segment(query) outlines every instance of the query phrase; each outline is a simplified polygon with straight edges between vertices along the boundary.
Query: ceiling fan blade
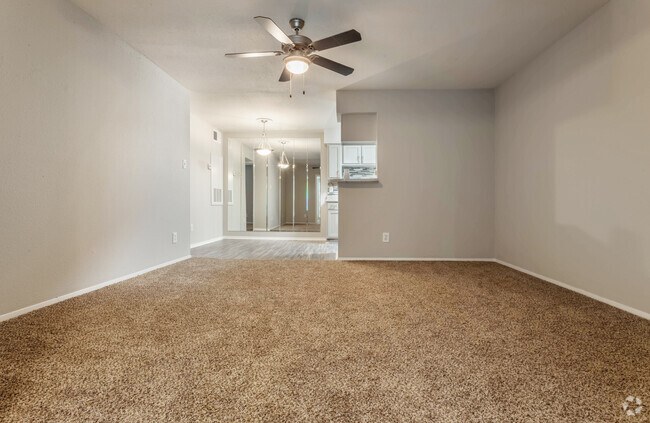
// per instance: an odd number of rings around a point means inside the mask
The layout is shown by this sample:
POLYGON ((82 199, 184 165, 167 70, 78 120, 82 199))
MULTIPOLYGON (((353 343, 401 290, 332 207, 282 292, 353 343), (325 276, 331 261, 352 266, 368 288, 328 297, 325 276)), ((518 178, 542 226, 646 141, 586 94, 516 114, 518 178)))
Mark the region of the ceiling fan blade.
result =
POLYGON ((284 66, 283 71, 279 79, 279 82, 288 82, 290 79, 290 72, 284 66))
POLYGON ((340 46, 359 41, 362 39, 360 33, 353 29, 336 35, 334 35, 314 42, 310 45, 316 50, 321 51, 335 47, 340 46))
POLYGON ((267 17, 260 16, 256 16, 254 19, 269 33, 277 40, 283 44, 293 44, 291 40, 277 25, 273 20, 267 17))
POLYGON ((279 56, 284 53, 281 51, 265 51, 261 52, 251 52, 233 53, 229 53, 225 54, 226 57, 239 58, 249 58, 262 57, 279 56))
POLYGON ((349 67, 325 58, 315 55, 313 55, 308 57, 312 62, 317 65, 333 71, 343 75, 347 76, 354 72, 354 69, 349 67))

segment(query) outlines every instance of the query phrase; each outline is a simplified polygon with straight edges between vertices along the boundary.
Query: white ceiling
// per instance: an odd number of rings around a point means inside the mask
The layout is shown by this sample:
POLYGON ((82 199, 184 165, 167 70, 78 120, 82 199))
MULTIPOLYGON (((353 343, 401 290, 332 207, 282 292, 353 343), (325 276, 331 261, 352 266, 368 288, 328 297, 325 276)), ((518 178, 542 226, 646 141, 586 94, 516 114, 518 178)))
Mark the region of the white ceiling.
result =
POLYGON ((458 89, 495 87, 603 5, 607 0, 250 0, 71 0, 153 61, 192 92, 192 110, 225 132, 257 130, 256 116, 268 116, 274 119, 274 130, 321 130, 333 121, 335 108, 335 91, 339 89, 458 89), (223 56, 229 52, 279 49, 279 44, 251 18, 258 15, 271 17, 283 29, 290 33, 288 21, 293 16, 305 19, 306 24, 302 33, 315 40, 353 28, 362 33, 363 41, 322 52, 323 56, 355 68, 353 75, 345 77, 315 66, 307 72, 305 97, 296 88, 292 100, 288 96, 288 84, 277 82, 283 66, 281 58, 230 59, 223 56))

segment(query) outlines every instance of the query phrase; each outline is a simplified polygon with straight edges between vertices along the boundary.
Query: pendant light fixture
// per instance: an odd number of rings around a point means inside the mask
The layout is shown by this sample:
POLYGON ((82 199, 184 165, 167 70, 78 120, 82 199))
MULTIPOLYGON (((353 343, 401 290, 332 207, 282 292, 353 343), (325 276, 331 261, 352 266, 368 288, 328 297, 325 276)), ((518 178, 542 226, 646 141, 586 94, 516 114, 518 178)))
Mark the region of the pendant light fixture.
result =
POLYGON ((281 141, 283 151, 282 152, 281 159, 278 166, 283 169, 285 169, 289 167, 289 162, 285 152, 285 147, 286 141, 281 141))
POLYGON ((273 121, 268 118, 258 118, 257 121, 261 122, 263 125, 262 135, 260 143, 255 150, 259 155, 263 156, 267 156, 271 154, 273 150, 266 136, 266 123, 273 121))

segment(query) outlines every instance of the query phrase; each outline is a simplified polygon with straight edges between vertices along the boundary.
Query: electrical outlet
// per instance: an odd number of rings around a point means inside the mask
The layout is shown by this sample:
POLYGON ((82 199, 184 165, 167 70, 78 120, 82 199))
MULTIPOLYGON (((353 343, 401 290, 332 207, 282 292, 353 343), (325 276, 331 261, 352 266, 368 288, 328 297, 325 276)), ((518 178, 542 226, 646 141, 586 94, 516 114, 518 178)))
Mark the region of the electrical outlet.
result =
POLYGON ((177 232, 173 232, 172 235, 172 243, 175 244, 178 242, 178 234, 177 232))
POLYGON ((388 243, 389 241, 389 233, 383 233, 383 235, 382 239, 384 243, 388 243))
POLYGON ((185 158, 182 162, 182 167, 183 169, 187 169, 188 165, 188 162, 185 158))

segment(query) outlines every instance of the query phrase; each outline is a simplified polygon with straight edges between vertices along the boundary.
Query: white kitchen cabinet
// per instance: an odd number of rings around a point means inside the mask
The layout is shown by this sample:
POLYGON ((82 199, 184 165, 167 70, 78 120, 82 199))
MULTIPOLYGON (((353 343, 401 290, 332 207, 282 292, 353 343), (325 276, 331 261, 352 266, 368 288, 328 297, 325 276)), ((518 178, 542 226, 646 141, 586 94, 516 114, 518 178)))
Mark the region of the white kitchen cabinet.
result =
POLYGON ((376 164, 376 145, 343 145, 342 163, 345 165, 376 164))
POLYGON ((328 220, 327 239, 338 239, 338 203, 328 203, 328 220))
POLYGON ((342 160, 343 164, 357 164, 361 163, 361 146, 357 145, 343 145, 343 156, 342 160))
POLYGON ((376 159, 376 153, 377 149, 376 145, 365 145, 361 146, 361 163, 366 164, 376 164, 377 160, 376 159))
POLYGON ((339 144, 337 145, 328 145, 328 175, 329 179, 342 179, 341 162, 341 145, 339 144))

